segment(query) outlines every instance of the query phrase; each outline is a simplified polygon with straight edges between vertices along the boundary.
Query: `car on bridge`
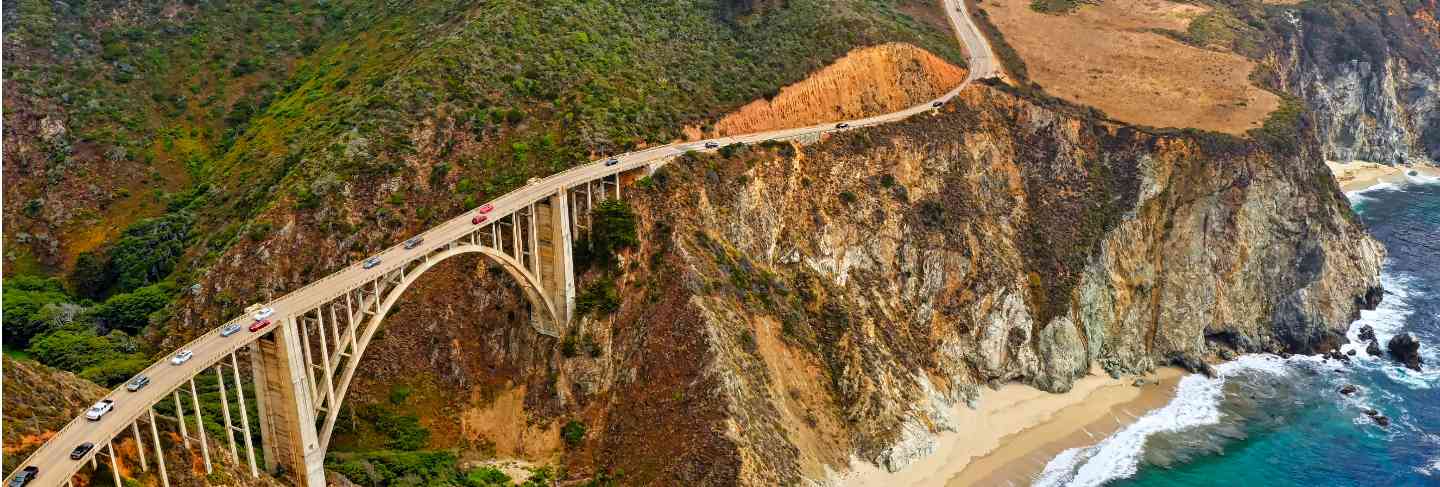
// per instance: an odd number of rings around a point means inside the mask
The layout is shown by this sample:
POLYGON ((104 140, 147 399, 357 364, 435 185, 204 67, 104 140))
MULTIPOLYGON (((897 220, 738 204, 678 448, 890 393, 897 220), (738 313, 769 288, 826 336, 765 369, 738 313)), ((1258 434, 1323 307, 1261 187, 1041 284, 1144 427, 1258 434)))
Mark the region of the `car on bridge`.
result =
POLYGON ((150 379, 144 375, 138 375, 126 385, 126 389, 131 392, 135 392, 145 387, 150 383, 150 379))
POLYGON ((471 219, 472 224, 478 225, 488 220, 488 216, 484 215, 478 215, 471 219))
POLYGON ((85 415, 88 420, 93 421, 98 421, 106 414, 113 410, 114 404, 114 400, 106 399, 96 403, 86 411, 85 415))
POLYGON ((931 106, 934 108, 937 108, 943 106, 945 102, 943 101, 934 101, 931 106))
POLYGON ((269 317, 274 314, 275 309, 268 307, 264 307, 255 312, 253 316, 254 320, 261 320, 265 319, 269 317))
POLYGON ((617 158, 613 158, 606 161, 605 161, 604 165, 608 167, 609 166, 613 166, 619 163, 620 162, 617 158))
POLYGON ((238 332, 241 328, 239 323, 231 323, 222 328, 218 334, 222 337, 228 337, 238 332))
POLYGON ((403 245, 405 249, 412 249, 420 245, 424 241, 423 237, 417 236, 409 239, 405 241, 403 245))
POLYGON ((381 263, 381 259, 377 256, 376 256, 365 259, 362 263, 362 267, 365 269, 370 269, 375 267, 381 263))
POLYGON ((193 357, 193 351, 187 349, 176 353, 169 361, 174 365, 180 365, 186 362, 193 357))
POLYGON ((81 459, 94 448, 94 443, 88 442, 84 442, 73 449, 70 454, 70 459, 75 460, 79 460, 81 459))
POLYGON ((254 332, 258 331, 266 327, 272 323, 270 320, 263 320, 252 323, 249 328, 249 331, 254 332))
POLYGON ((482 214, 488 213, 494 209, 494 205, 488 203, 478 208, 478 212, 482 214))
POLYGON ((843 122, 835 125, 836 130, 837 129, 845 129, 850 127, 850 124, 843 122))
POLYGON ((11 480, 7 487, 22 487, 29 484, 32 481, 38 476, 39 469, 35 466, 26 466, 11 480))
POLYGON ((714 149, 719 147, 720 146, 718 142, 711 141, 704 144, 704 148, 709 149, 714 149))

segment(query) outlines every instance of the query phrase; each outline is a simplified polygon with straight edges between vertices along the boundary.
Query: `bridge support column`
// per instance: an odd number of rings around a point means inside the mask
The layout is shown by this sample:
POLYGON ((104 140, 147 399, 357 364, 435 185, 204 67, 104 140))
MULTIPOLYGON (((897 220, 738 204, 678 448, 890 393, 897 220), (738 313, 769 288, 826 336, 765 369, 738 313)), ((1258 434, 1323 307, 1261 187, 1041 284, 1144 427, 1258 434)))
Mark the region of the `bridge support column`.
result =
POLYGON ((257 400, 261 406, 259 418, 267 470, 282 469, 297 485, 305 487, 321 487, 325 485, 323 467, 324 451, 320 448, 313 405, 314 401, 309 385, 299 325, 294 318, 288 318, 278 323, 275 330, 255 342, 252 350, 257 400))
POLYGON ((546 290, 550 294, 559 314, 558 321, 567 328, 574 311, 576 292, 573 259, 572 236, 572 217, 570 203, 568 199, 569 188, 562 188, 549 198, 550 216, 551 221, 549 225, 551 246, 550 259, 546 264, 554 268, 553 289, 546 290))

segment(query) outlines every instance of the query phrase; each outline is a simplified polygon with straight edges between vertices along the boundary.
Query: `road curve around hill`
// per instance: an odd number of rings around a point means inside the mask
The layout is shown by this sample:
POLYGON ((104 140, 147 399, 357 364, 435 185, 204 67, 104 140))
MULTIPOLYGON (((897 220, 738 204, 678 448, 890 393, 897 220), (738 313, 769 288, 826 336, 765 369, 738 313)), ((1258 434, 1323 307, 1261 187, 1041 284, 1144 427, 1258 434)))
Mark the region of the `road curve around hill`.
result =
MULTIPOLYGON (((71 421, 16 468, 35 465, 41 470, 31 486, 59 486, 90 461, 91 457, 105 450, 106 441, 126 433, 132 423, 148 411, 149 406, 165 399, 172 391, 188 387, 189 380, 270 330, 253 333, 244 330, 230 337, 219 337, 218 326, 179 349, 193 351, 193 358, 181 365, 171 365, 168 356, 140 373, 151 377, 152 383, 138 392, 128 392, 121 386, 105 397, 115 400, 115 409, 98 421, 88 421, 82 416, 71 421), (80 460, 71 460, 68 453, 84 441, 98 446, 80 460)), ((492 218, 496 219, 521 209, 538 198, 555 192, 558 188, 575 186, 616 172, 644 167, 692 151, 704 151, 705 142, 715 142, 722 146, 735 143, 751 144, 771 140, 783 140, 892 122, 934 109, 934 102, 948 102, 973 81, 1002 75, 987 41, 974 24, 962 0, 944 0, 945 11, 958 40, 965 47, 969 60, 969 71, 964 83, 936 99, 896 112, 846 122, 848 128, 840 129, 835 122, 796 128, 665 145, 616 156, 620 163, 612 166, 596 161, 564 171, 532 183, 493 200, 492 218)), ((310 309, 364 283, 372 281, 400 265, 431 250, 428 245, 410 249, 397 245, 379 253, 382 265, 367 269, 356 263, 268 303, 277 312, 271 319, 280 324, 292 313, 310 309)), ((468 211, 423 233, 426 242, 447 242, 474 230, 470 220, 472 212, 468 211)), ((221 325, 232 323, 250 324, 249 316, 241 316, 221 325)), ((209 448, 216 454, 223 454, 224 445, 216 444, 209 448)), ((6 477, 7 486, 15 472, 6 477)))

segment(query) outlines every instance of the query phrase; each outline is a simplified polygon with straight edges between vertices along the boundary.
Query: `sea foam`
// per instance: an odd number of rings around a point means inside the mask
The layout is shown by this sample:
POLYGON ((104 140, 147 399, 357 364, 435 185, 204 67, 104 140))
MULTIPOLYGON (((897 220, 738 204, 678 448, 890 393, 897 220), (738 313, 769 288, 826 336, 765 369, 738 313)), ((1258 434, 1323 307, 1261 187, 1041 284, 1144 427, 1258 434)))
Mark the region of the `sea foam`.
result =
POLYGON ((1221 420, 1220 402, 1223 396, 1223 387, 1227 379, 1241 372, 1251 371, 1283 376, 1291 373, 1284 360, 1274 355, 1245 355, 1234 361, 1216 366, 1217 377, 1213 378, 1192 374, 1182 378, 1177 386, 1176 397, 1167 405, 1144 415, 1134 422, 1097 444, 1089 447, 1069 449, 1059 454, 1048 463, 1033 485, 1046 487, 1053 486, 1086 487, 1099 486, 1116 479, 1130 477, 1137 472, 1146 441, 1156 433, 1177 431, 1217 423, 1221 420))

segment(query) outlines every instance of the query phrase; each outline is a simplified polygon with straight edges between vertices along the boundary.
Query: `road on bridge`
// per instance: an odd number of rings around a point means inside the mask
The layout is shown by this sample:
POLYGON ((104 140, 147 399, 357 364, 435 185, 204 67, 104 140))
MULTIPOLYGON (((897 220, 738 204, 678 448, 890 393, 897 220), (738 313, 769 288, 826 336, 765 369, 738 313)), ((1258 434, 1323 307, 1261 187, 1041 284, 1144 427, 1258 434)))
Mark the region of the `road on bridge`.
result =
MULTIPOLYGON (((108 441, 119 436, 154 405, 185 386, 188 381, 281 324, 294 313, 313 308, 359 285, 373 281, 396 267, 432 251, 428 244, 409 249, 396 245, 377 254, 382 264, 366 270, 358 262, 266 304, 277 311, 270 319, 277 324, 255 333, 243 330, 229 337, 219 337, 218 328, 199 337, 179 350, 193 350, 194 356, 182 365, 171 365, 169 356, 140 373, 151 378, 152 383, 138 392, 126 392, 122 386, 105 397, 115 401, 114 410, 95 423, 80 417, 71 421, 16 468, 37 465, 40 470, 34 486, 62 485, 94 456, 103 452, 108 441), (98 446, 80 460, 70 460, 69 455, 71 449, 86 441, 98 446)), ((574 187, 612 174, 660 163, 690 151, 705 151, 706 142, 714 142, 721 146, 736 143, 752 144, 772 140, 784 140, 842 130, 832 122, 812 126, 665 145, 616 156, 618 164, 609 166, 597 161, 561 172, 519 188, 491 202, 493 219, 518 211, 542 197, 556 192, 558 188, 574 187)), ((896 112, 850 121, 846 130, 896 121, 934 109, 933 102, 948 102, 974 80, 1002 76, 989 44, 973 23, 962 0, 944 0, 946 13, 958 39, 969 56, 969 73, 962 84, 934 100, 896 112)), ((420 234, 428 242, 448 242, 475 230, 470 219, 473 212, 467 212, 420 234)), ((248 326, 252 320, 247 314, 228 322, 248 326)), ((223 445, 214 445, 212 449, 220 453, 223 445)))

